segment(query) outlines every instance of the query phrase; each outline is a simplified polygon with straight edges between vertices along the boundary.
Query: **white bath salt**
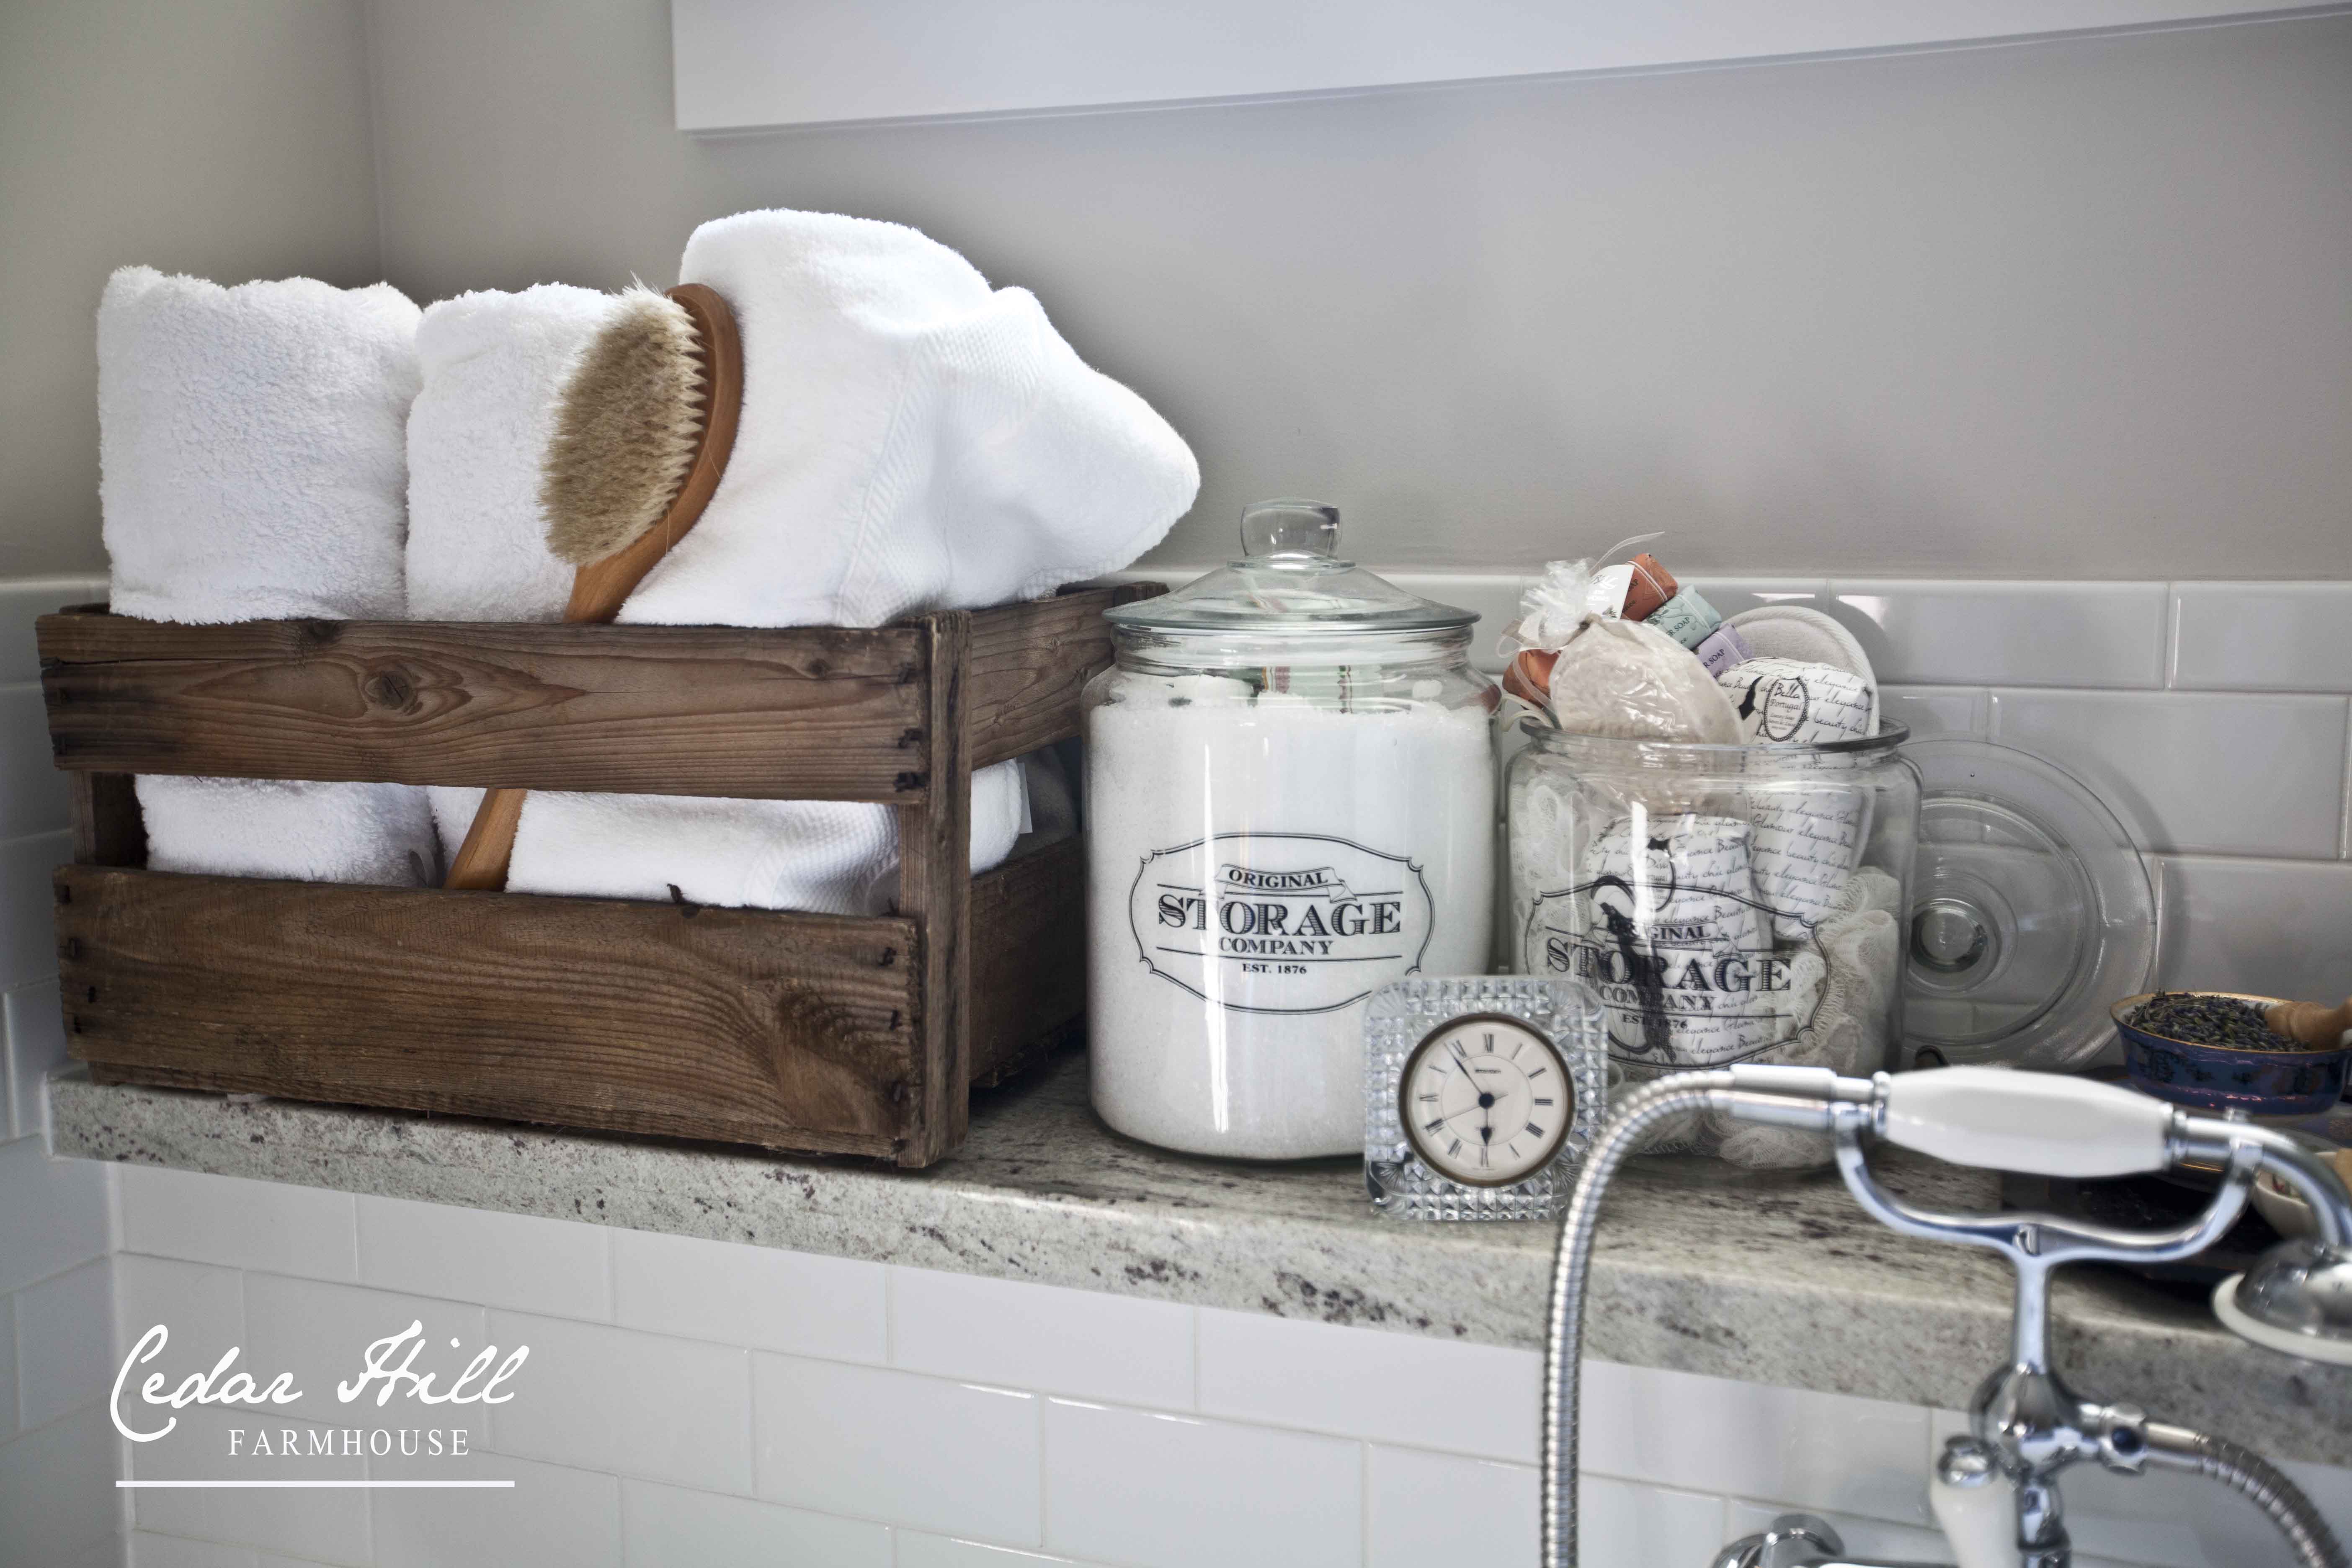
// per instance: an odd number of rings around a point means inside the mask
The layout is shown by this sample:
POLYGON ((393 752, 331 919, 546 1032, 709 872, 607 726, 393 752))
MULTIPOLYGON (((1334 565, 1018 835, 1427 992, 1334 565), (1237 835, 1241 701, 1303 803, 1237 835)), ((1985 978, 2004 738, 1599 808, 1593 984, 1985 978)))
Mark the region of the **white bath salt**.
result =
MULTIPOLYGON (((1775 952, 1769 921, 1753 892, 1749 823, 1727 816, 1686 813, 1618 819, 1582 847, 1572 880, 1553 884, 1528 902, 1522 929, 1521 969, 1528 973, 1571 974, 1592 985, 1607 1010, 1612 1058, 1638 1074, 1723 1065, 1759 1056, 1792 1036, 1811 1005, 1790 955, 1775 952)), ((1559 858, 1558 849, 1521 851, 1520 839, 1544 832, 1540 824, 1524 819, 1513 803, 1514 867, 1559 858)))
POLYGON ((1420 701, 1345 712, 1278 691, 1244 702, 1171 700, 1167 683, 1139 678, 1088 716, 1090 1050, 1095 1108, 1116 1130, 1165 1147, 1243 1157, 1287 1158, 1348 1153, 1362 1148, 1363 1001, 1376 989, 1408 973, 1476 973, 1487 967, 1493 888, 1494 763, 1485 711, 1420 701))

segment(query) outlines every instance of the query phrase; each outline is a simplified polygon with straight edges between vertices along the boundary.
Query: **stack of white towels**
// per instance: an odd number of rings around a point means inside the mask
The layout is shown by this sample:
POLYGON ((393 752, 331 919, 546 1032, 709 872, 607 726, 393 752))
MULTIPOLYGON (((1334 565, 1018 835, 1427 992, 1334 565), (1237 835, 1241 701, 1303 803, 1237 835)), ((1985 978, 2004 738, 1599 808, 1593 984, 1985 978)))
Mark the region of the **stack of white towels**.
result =
MULTIPOLYGON (((1025 289, 994 289, 963 258, 909 228, 847 216, 751 212, 705 225, 688 241, 680 275, 728 299, 743 339, 745 392, 733 455, 709 508, 624 605, 625 624, 877 626, 916 611, 1032 598, 1129 563, 1163 536, 1197 492, 1198 468, 1181 438, 1134 393, 1084 365, 1025 289)), ((128 268, 111 280, 100 311, 102 497, 117 613, 192 623, 294 616, 560 621, 573 570, 547 551, 539 477, 564 379, 620 297, 562 285, 463 295, 421 311, 388 286, 345 292, 304 279, 230 289, 128 268)), ((882 805, 531 793, 509 873, 510 889, 845 913, 881 913, 897 890, 897 813, 882 805)), ((478 790, 144 777, 138 782, 155 868, 317 880, 432 885, 471 823, 478 790)), ((983 770, 973 776, 973 869, 1001 862, 1024 832, 1067 832, 1070 795, 1055 763, 1045 756, 983 770)))

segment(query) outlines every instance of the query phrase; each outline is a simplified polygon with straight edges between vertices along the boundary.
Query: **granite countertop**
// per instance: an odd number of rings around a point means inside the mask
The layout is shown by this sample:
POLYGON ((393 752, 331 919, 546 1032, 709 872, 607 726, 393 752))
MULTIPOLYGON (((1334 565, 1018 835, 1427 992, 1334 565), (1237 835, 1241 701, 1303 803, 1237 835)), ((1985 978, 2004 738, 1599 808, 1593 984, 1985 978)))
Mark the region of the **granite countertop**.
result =
MULTIPOLYGON (((1084 1056, 1068 1055, 1022 1082, 975 1095, 970 1140, 961 1153, 923 1172, 452 1119, 60 1080, 53 1085, 53 1137, 58 1152, 591 1222, 1517 1347, 1541 1348, 1555 1232, 1549 1225, 1447 1226, 1383 1220, 1370 1209, 1355 1160, 1249 1165, 1166 1153, 1109 1133, 1087 1109, 1084 1056)), ((2011 1278, 1993 1254, 1897 1237, 1864 1215, 1833 1177, 1753 1188, 1696 1184, 1637 1163, 1612 1185, 1594 1255, 1588 1352, 1607 1360, 1917 1404, 1960 1408, 2006 1351, 2011 1278)), ((2101 1268, 2062 1274, 2053 1302, 2058 1365, 2074 1384, 2293 1458, 2352 1465, 2352 1369, 2325 1368, 2246 1345, 2218 1328, 2200 1298, 2101 1268)), ((1874 1157, 1887 1186, 1916 1201, 1959 1210, 1997 1207, 1995 1177, 1897 1153, 1874 1157)))

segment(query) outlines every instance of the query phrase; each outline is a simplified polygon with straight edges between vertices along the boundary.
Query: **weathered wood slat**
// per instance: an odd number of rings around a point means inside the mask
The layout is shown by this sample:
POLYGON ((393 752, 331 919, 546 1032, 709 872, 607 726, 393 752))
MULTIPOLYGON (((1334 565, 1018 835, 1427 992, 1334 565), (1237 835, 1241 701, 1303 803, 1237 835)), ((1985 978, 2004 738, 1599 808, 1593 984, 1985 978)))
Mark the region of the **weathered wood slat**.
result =
POLYGON ((1158 584, 1067 592, 1055 598, 972 612, 971 669, 967 698, 974 769, 1016 757, 1080 733, 1080 694, 1088 679, 1112 662, 1111 631, 1100 614, 1106 608, 1165 591, 1158 584))
POLYGON ((970 662, 971 616, 957 610, 926 616, 920 625, 928 646, 926 727, 932 739, 934 786, 922 805, 901 807, 899 910, 918 922, 921 931, 919 1032, 920 1142, 906 1156, 908 1164, 927 1163, 961 1145, 968 1127, 970 1069, 971 768, 964 697, 970 662))
POLYGON ((57 931, 70 1047, 77 1057, 138 1081, 910 1160, 917 1138, 918 938, 911 920, 815 917, 614 901, 278 882, 72 866, 57 872, 57 931))
POLYGON ((921 799, 929 765, 918 628, 773 630, 302 621, 194 626, 72 614, 42 618, 38 629, 54 752, 59 767, 100 771, 905 803, 921 799))
POLYGON ((973 1082, 991 1085, 1026 1068, 1074 1037, 1082 1025, 1086 995, 1085 931, 1086 864, 1083 842, 1074 838, 1008 862, 973 879, 971 893, 971 1073, 973 1082))

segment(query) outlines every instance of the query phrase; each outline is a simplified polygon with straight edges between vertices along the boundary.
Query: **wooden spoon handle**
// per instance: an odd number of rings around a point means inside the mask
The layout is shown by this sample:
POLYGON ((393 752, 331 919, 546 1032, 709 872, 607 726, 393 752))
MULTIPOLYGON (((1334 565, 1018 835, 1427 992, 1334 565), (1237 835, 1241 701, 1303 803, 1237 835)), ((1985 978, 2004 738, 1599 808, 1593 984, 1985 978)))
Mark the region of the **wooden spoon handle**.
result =
POLYGON ((2290 1002, 2273 1005, 2265 1017, 2273 1032, 2315 1048, 2334 1047, 2352 1026, 2352 998, 2344 1003, 2333 1008, 2312 1002, 2290 1002))
MULTIPOLYGON (((578 567, 564 621, 574 624, 604 624, 614 619, 628 596, 662 557, 698 520, 717 488, 731 452, 740 407, 743 371, 740 337, 732 311, 721 295, 703 285, 682 284, 667 292, 693 319, 703 354, 706 405, 700 437, 686 479, 661 520, 638 539, 608 557, 578 567)), ((504 889, 526 790, 501 787, 488 790, 443 885, 453 889, 499 890, 504 889)))

